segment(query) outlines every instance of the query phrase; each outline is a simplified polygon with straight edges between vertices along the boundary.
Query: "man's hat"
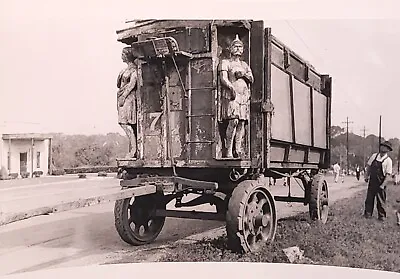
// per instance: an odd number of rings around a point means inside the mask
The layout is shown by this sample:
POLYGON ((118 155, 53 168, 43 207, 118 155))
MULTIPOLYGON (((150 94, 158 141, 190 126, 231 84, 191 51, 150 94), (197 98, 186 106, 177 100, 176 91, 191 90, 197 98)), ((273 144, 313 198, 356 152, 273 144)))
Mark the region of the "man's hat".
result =
POLYGON ((386 142, 381 143, 381 146, 385 146, 386 147, 391 151, 393 150, 392 145, 389 141, 384 141, 386 142))

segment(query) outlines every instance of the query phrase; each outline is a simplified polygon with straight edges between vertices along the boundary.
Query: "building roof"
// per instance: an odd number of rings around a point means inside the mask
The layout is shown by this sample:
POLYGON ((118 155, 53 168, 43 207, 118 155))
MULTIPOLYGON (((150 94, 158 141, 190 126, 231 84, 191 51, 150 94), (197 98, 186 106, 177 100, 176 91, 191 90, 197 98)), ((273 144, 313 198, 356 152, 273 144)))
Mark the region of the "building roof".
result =
POLYGON ((38 140, 52 139, 54 137, 50 134, 38 133, 20 133, 16 134, 2 134, 2 139, 5 140, 16 140, 14 139, 23 140, 27 140, 31 139, 38 140))

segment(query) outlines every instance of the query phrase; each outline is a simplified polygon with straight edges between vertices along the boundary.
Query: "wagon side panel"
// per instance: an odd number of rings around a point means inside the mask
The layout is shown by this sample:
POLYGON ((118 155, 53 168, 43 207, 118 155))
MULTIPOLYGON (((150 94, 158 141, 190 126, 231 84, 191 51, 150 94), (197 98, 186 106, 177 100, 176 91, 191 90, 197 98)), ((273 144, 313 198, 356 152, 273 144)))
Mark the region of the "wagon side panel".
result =
POLYGON ((321 75, 307 62, 272 35, 270 35, 268 47, 271 53, 270 58, 266 59, 270 73, 270 78, 265 81, 271 90, 270 99, 273 105, 274 109, 270 125, 266 127, 266 135, 270 131, 269 146, 265 151, 270 159, 267 166, 271 168, 326 168, 329 164, 329 153, 330 101, 331 93, 329 76, 321 75))

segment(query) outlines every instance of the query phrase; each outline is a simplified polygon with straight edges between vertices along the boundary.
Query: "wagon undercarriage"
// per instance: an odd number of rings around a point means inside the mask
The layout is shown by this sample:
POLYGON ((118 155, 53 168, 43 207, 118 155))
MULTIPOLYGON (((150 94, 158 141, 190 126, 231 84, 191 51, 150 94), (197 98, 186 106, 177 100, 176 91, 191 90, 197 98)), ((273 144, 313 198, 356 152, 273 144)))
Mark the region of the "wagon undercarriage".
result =
MULTIPOLYGON (((256 250, 267 243, 273 241, 276 232, 277 222, 276 202, 294 202, 309 206, 310 218, 325 223, 327 219, 328 209, 328 194, 326 184, 322 175, 315 172, 300 171, 290 176, 301 181, 305 196, 292 196, 290 192, 291 187, 290 183, 291 179, 288 179, 288 196, 272 196, 269 179, 262 174, 250 173, 234 181, 228 176, 218 182, 202 181, 176 176, 164 176, 144 174, 137 178, 121 180, 121 185, 123 189, 154 186, 151 192, 136 198, 128 198, 115 202, 115 224, 118 232, 123 240, 133 245, 147 244, 155 240, 162 229, 166 217, 208 220, 225 221, 230 247, 235 250, 248 252, 256 250), (205 204, 215 205, 215 212, 188 211, 166 209, 166 205, 173 201, 175 209, 189 208, 205 204), (190 193, 198 196, 182 203, 182 198, 190 193)), ((191 170, 192 176, 196 170, 191 170)), ((210 174, 215 178, 215 173, 210 174)), ((216 168, 215 172, 221 172, 216 168)))

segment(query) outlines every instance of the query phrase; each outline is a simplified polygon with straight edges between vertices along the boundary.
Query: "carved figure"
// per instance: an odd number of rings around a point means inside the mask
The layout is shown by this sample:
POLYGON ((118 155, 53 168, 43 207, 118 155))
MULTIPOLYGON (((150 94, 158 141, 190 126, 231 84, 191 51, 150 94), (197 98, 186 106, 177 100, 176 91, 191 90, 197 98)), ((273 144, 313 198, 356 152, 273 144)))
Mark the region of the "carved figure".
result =
POLYGON ((126 157, 137 157, 137 132, 136 128, 137 124, 136 107, 137 72, 137 65, 135 62, 135 57, 132 53, 129 48, 124 48, 121 57, 123 62, 127 64, 127 68, 124 69, 119 73, 117 81, 118 92, 117 93, 117 100, 118 122, 119 124, 125 132, 129 140, 129 152, 126 157))
POLYGON ((242 149, 243 142, 245 138, 245 126, 249 119, 250 115, 250 86, 254 81, 252 72, 249 66, 246 62, 241 60, 243 52, 244 45, 237 35, 230 45, 230 53, 231 55, 229 59, 223 59, 219 65, 221 84, 221 113, 222 119, 228 122, 225 139, 226 143, 226 157, 231 158, 233 157, 233 145, 235 142, 235 149, 238 157, 242 157, 244 153, 242 149))

